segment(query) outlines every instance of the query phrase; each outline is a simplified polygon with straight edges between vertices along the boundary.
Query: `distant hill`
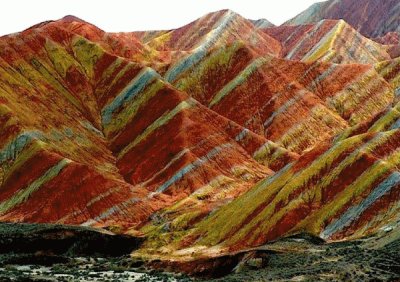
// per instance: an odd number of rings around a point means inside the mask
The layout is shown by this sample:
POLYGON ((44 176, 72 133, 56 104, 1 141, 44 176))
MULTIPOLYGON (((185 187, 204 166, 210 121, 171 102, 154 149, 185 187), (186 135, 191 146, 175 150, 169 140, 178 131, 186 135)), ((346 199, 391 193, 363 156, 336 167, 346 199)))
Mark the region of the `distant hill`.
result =
POLYGON ((292 19, 286 22, 285 25, 297 25, 309 23, 315 23, 325 19, 343 19, 363 35, 373 38, 383 36, 389 32, 400 31, 400 2, 396 0, 331 0, 330 1, 322 2, 314 4, 309 8, 292 19))
POLYGON ((275 25, 267 20, 268 19, 259 19, 257 20, 251 20, 251 21, 256 27, 261 28, 274 27, 275 25))
POLYGON ((386 48, 380 44, 363 36, 350 25, 343 20, 322 20, 315 24, 307 24, 296 26, 283 26, 264 29, 267 34, 279 40, 282 44, 282 54, 286 59, 306 61, 313 61, 317 60, 335 63, 352 63, 373 64, 381 61, 390 59, 391 57, 386 48))

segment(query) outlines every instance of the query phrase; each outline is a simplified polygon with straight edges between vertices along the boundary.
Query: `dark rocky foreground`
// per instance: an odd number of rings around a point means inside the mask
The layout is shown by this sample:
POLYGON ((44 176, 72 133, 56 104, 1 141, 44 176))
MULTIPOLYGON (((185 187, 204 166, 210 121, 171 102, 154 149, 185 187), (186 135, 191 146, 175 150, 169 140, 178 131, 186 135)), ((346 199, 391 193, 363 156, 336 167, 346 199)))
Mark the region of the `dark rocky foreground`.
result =
POLYGON ((0 224, 0 281, 179 281, 202 280, 229 281, 394 281, 400 280, 400 231, 388 229, 368 238, 350 242, 326 243, 320 239, 306 235, 299 235, 282 239, 259 248, 211 259, 202 259, 177 265, 161 261, 143 262, 131 259, 129 253, 140 246, 142 238, 124 236, 89 228, 53 225, 23 224, 0 224), (190 273, 193 278, 180 274, 173 274, 162 271, 175 271, 178 269, 190 273), (158 269, 152 271, 150 267, 158 269))
POLYGON ((91 228, 74 226, 43 224, 22 224, 0 223, 0 254, 6 254, 12 252, 17 254, 30 253, 35 253, 38 257, 70 255, 77 256, 109 256, 113 257, 128 254, 139 247, 143 240, 142 238, 124 235, 118 235, 102 230, 91 228))
POLYGON ((153 262, 153 268, 172 270, 178 268, 195 276, 206 277, 215 281, 352 281, 400 281, 400 230, 389 228, 379 232, 373 236, 355 241, 328 243, 319 238, 303 234, 284 238, 257 248, 230 255, 207 259, 197 259, 196 261, 183 263, 178 266, 167 262, 153 262))
POLYGON ((264 257, 253 257, 249 256, 247 261, 241 262, 236 268, 236 273, 231 274, 218 281, 400 281, 400 241, 398 238, 392 241, 388 238, 379 239, 374 237, 357 241, 326 244, 325 243, 317 244, 310 242, 307 238, 295 237, 285 239, 274 243, 268 246, 269 251, 263 252, 264 257))
POLYGON ((141 268, 130 259, 129 254, 140 246, 142 238, 123 235, 117 235, 107 231, 84 227, 43 224, 16 224, 0 223, 0 281, 174 281, 173 276, 141 268))

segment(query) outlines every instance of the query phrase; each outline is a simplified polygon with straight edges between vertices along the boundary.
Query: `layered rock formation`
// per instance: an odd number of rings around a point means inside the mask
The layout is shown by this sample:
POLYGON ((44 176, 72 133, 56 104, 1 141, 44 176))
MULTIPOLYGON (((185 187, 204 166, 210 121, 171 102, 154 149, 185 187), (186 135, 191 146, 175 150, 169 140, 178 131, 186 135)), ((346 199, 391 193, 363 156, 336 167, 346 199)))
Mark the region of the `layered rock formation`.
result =
MULTIPOLYGON (((109 33, 73 16, 42 23, 21 32, 0 38, 0 158, 1 168, 0 217, 1 221, 58 223, 106 227, 118 232, 145 236, 145 242, 135 256, 180 260, 207 257, 258 246, 282 237, 304 232, 329 240, 344 240, 357 238, 373 233, 398 219, 400 198, 400 130, 400 61, 395 52, 395 36, 370 39, 382 35, 381 30, 390 17, 371 32, 358 26, 353 27, 343 20, 322 20, 317 23, 303 24, 304 15, 291 22, 302 25, 263 28, 228 9, 209 14, 181 28, 168 31, 109 33)), ((322 4, 334 7, 347 1, 336 1, 322 4)))
POLYGON ((387 0, 383 1, 377 0, 361 0, 357 1, 349 0, 330 0, 325 2, 315 3, 309 8, 292 19, 285 23, 289 25, 296 25, 317 22, 323 19, 343 19, 362 34, 369 37, 376 37, 383 36, 389 32, 399 31, 400 21, 399 15, 400 11, 400 3, 396 0, 387 0))

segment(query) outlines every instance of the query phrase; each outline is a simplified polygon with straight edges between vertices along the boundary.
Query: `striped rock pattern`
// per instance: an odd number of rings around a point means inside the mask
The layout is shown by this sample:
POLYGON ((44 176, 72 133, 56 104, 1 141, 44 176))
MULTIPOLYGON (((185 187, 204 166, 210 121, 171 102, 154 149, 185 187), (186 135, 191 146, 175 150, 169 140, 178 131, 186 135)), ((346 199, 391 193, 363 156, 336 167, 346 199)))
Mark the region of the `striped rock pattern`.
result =
POLYGON ((234 12, 230 10, 223 10, 217 12, 208 14, 201 18, 185 26, 175 30, 157 32, 143 33, 139 36, 145 44, 158 50, 191 51, 196 51, 200 53, 205 51, 211 47, 217 45, 225 44, 240 40, 246 42, 252 49, 262 52, 267 52, 276 55, 280 52, 280 44, 275 40, 261 31, 254 29, 254 25, 249 21, 234 12))
POLYGON ((173 82, 176 87, 191 94, 196 99, 213 110, 291 151, 300 153, 319 142, 330 138, 344 129, 358 123, 366 121, 386 108, 393 100, 393 90, 387 81, 378 74, 373 66, 359 65, 347 65, 329 64, 317 62, 307 63, 283 60, 269 56, 265 57, 256 57, 245 45, 238 43, 210 52, 204 60, 189 69, 173 82), (358 97, 351 97, 354 91, 359 93, 358 97), (322 135, 320 128, 324 128, 322 135), (213 65, 218 64, 218 69, 213 65), (285 74, 290 73, 290 78, 285 74))
POLYGON ((156 71, 142 64, 116 56, 103 49, 105 33, 101 38, 89 32, 93 27, 75 19, 66 18, 60 21, 42 24, 20 33, 1 38, 1 84, 2 144, 1 161, 2 165, 1 218, 8 221, 53 222, 104 226, 114 224, 131 228, 146 221, 154 211, 178 201, 215 179, 214 189, 208 191, 210 197, 215 194, 215 199, 204 205, 209 209, 241 194, 257 182, 298 157, 268 140, 208 109, 187 94, 176 89, 165 81, 156 71), (258 149, 266 146, 272 151, 261 155, 256 159, 252 157, 258 149), (82 29, 73 33, 69 31, 71 25, 78 25, 82 29), (266 164, 277 150, 273 162, 270 167, 266 164), (216 196, 224 192, 224 197, 216 196))
POLYGON ((400 60, 388 51, 390 46, 380 44, 363 36, 344 21, 326 20, 306 25, 260 28, 228 9, 209 14, 181 28, 168 31, 109 33, 72 16, 34 26, 22 32, 0 38, 0 220, 20 222, 54 222, 111 228, 115 231, 147 236, 143 248, 135 255, 162 258, 186 259, 193 253, 206 256, 257 246, 287 235, 306 231, 327 240, 353 239, 372 233, 399 217, 400 189, 400 60))
POLYGON ((255 26, 258 28, 265 28, 272 27, 276 26, 274 24, 270 22, 266 19, 262 18, 264 19, 252 20, 251 21, 254 25, 255 26))
POLYGON ((375 38, 373 40, 377 42, 386 45, 396 45, 400 44, 400 32, 389 32, 383 36, 375 38))
POLYGON ((289 25, 296 25, 308 23, 316 23, 323 19, 343 19, 363 35, 373 38, 383 36, 389 32, 400 31, 400 20, 399 16, 400 10, 400 3, 396 0, 387 0, 383 1, 375 0, 360 0, 356 1, 348 0, 331 0, 314 4, 309 8, 284 24, 289 25))
POLYGON ((317 60, 334 63, 350 63, 373 64, 383 60, 391 58, 385 47, 370 39, 364 37, 343 20, 322 20, 315 24, 308 24, 296 26, 283 26, 265 29, 266 33, 279 40, 283 46, 283 55, 286 59, 293 60, 299 60, 307 62, 317 60))

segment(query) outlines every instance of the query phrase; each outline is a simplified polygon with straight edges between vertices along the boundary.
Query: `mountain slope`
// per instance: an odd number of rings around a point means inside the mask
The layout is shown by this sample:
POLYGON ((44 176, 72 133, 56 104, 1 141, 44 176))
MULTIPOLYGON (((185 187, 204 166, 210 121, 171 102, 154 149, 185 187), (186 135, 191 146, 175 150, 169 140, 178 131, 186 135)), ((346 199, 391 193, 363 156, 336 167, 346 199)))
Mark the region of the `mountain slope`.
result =
MULTIPOLYGON (((355 239, 375 232, 380 228, 392 223, 398 215, 398 206, 400 194, 399 161, 399 130, 392 130, 383 133, 358 135, 338 142, 326 143, 304 155, 297 161, 287 166, 278 173, 260 182, 249 191, 217 211, 187 231, 175 234, 180 240, 167 241, 168 245, 164 248, 164 252, 169 252, 169 257, 177 260, 186 258, 187 252, 194 252, 199 256, 211 256, 262 245, 283 236, 306 232, 330 240, 355 239)), ((145 245, 150 253, 161 244, 167 244, 161 235, 176 230, 164 230, 162 226, 149 228, 152 241, 145 245)))
POLYGON ((285 25, 298 25, 308 23, 315 23, 325 19, 343 19, 347 22, 362 34, 371 38, 383 36, 389 32, 399 31, 400 23, 399 15, 400 11, 400 3, 396 0, 387 0, 383 1, 375 0, 360 0, 356 1, 350 0, 330 0, 328 1, 314 4, 309 8, 292 19, 286 22, 285 25))
POLYGON ((1 212, 3 220, 41 222, 83 223, 87 225, 117 225, 131 228, 141 224, 156 210, 173 204, 215 179, 215 184, 207 193, 216 199, 202 202, 203 209, 207 210, 246 191, 258 180, 274 172, 266 165, 272 157, 276 161, 270 166, 277 170, 298 157, 292 153, 209 110, 183 92, 177 90, 165 81, 152 69, 108 53, 99 45, 65 29, 63 24, 44 24, 21 33, 1 38, 1 50, 2 128, 2 171, 1 212), (271 149, 280 150, 280 155, 264 154, 258 158, 259 163, 252 157, 255 151, 266 146, 271 149), (224 197, 217 196, 223 186, 224 197), (75 196, 71 198, 66 196, 72 192, 75 196))
POLYGON ((275 25, 267 20, 268 19, 259 19, 257 20, 251 20, 252 23, 258 28, 263 28, 274 27, 275 25))
POLYGON ((189 93, 204 105, 260 135, 264 136, 291 151, 300 153, 322 140, 328 139, 342 130, 357 123, 366 121, 386 108, 393 100, 394 93, 390 85, 378 75, 372 66, 360 65, 341 65, 316 62, 312 63, 306 63, 291 61, 269 57, 259 57, 241 43, 236 43, 207 53, 203 60, 189 68, 178 77, 173 83, 177 88, 189 93), (350 100, 353 91, 358 91, 359 97, 350 100))
POLYGON ((254 29, 254 25, 248 20, 230 10, 224 10, 210 13, 187 25, 178 29, 167 32, 161 32, 162 34, 157 35, 152 38, 146 38, 146 44, 158 50, 180 50, 201 52, 206 51, 211 47, 230 43, 234 41, 241 40, 249 44, 250 47, 260 52, 268 53, 278 55, 280 50, 280 44, 275 40, 260 31, 254 29))
POLYGON ((118 232, 144 236, 144 245, 133 255, 149 258, 183 261, 243 251, 289 235, 307 233, 329 241, 356 239, 376 232, 397 221, 400 201, 399 178, 400 60, 387 52, 394 46, 380 44, 361 35, 343 20, 325 20, 309 24, 263 28, 259 28, 233 11, 225 10, 209 14, 179 29, 164 31, 121 33, 109 33, 73 16, 36 25, 22 32, 0 37, 0 220, 15 222, 42 222, 85 225, 109 228, 118 232))
POLYGON ((284 57, 291 60, 312 61, 318 60, 327 62, 338 63, 350 63, 373 64, 385 60, 390 59, 390 55, 387 52, 385 47, 361 35, 352 27, 343 20, 336 21, 332 20, 322 20, 315 24, 310 24, 295 26, 283 26, 265 29, 266 33, 279 40, 282 44, 284 57))

